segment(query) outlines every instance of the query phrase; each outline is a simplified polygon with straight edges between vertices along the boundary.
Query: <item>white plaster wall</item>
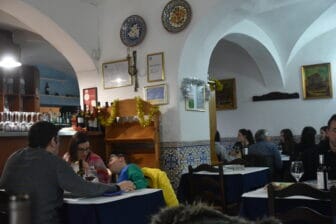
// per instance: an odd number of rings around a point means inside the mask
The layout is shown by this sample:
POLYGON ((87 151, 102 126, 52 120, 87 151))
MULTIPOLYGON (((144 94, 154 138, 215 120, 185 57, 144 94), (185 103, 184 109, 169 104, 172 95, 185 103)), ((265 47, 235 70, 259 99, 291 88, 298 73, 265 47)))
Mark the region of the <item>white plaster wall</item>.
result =
MULTIPOLYGON (((161 131, 162 141, 180 141, 203 140, 208 139, 209 128, 207 127, 209 119, 206 112, 188 112, 186 117, 181 118, 179 114, 180 107, 185 112, 184 100, 181 97, 180 87, 181 81, 177 78, 180 76, 179 71, 182 50, 187 39, 195 23, 201 19, 218 0, 212 1, 195 0, 189 3, 191 4, 193 13, 191 22, 185 31, 175 34, 170 33, 165 30, 161 22, 161 14, 164 7, 167 2, 151 0, 117 0, 113 1, 103 1, 100 6, 100 12, 101 30, 100 34, 102 50, 101 62, 112 61, 122 59, 126 57, 127 49, 120 40, 120 28, 123 22, 128 16, 136 14, 144 18, 147 26, 147 33, 143 42, 131 50, 137 50, 138 61, 139 91, 134 93, 133 87, 125 87, 100 91, 100 101, 111 101, 117 98, 122 99, 138 96, 144 97, 143 90, 143 86, 155 85, 165 83, 168 85, 169 104, 160 106, 162 114, 162 125, 161 131), (146 58, 147 54, 164 51, 165 63, 166 80, 163 82, 147 83, 146 58), (192 126, 192 133, 184 133, 183 125, 192 126), (206 117, 205 122, 196 122, 201 121, 206 117)), ((186 73, 180 75, 187 77, 198 75, 186 73)), ((193 61, 187 66, 195 66, 197 62, 193 61)), ((195 46, 195 51, 199 48, 195 46)))
POLYGON ((286 77, 285 84, 286 88, 279 89, 276 91, 297 92, 300 94, 300 99, 281 100, 254 102, 252 100, 252 96, 265 94, 275 89, 269 89, 263 84, 259 70, 252 58, 243 49, 236 45, 226 41, 222 41, 212 56, 212 64, 214 72, 219 79, 224 78, 236 78, 237 92, 237 104, 238 108, 236 110, 222 111, 217 111, 217 127, 223 137, 233 137, 237 135, 237 131, 241 128, 249 128, 254 134, 257 129, 264 128, 268 129, 272 135, 279 135, 280 130, 284 128, 290 128, 294 134, 299 135, 305 126, 312 126, 318 130, 321 126, 325 125, 330 116, 336 112, 336 102, 335 97, 328 99, 304 100, 302 94, 301 75, 300 66, 302 65, 331 62, 333 86, 336 84, 336 73, 332 71, 336 64, 336 52, 329 46, 334 46, 336 42, 335 38, 336 30, 332 30, 326 34, 317 38, 308 44, 298 53, 294 59, 285 70, 286 77))

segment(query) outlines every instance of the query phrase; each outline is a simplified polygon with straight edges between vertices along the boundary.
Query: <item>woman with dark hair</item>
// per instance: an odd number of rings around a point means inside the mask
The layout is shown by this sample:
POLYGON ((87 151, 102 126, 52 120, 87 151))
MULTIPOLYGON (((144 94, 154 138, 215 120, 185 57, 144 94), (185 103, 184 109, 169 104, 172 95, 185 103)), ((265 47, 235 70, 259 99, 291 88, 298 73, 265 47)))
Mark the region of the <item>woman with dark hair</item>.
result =
POLYGON ((282 129, 280 132, 280 141, 279 145, 282 151, 282 155, 283 154, 290 156, 293 155, 294 152, 297 144, 294 139, 292 132, 290 129, 282 129))
POLYGON ((230 156, 227 151, 226 149, 221 143, 220 135, 218 131, 216 131, 215 137, 214 142, 215 140, 215 151, 219 162, 220 161, 224 161, 224 162, 233 160, 235 157, 230 156))
POLYGON ((320 142, 324 141, 328 139, 327 132, 327 130, 328 126, 322 126, 320 129, 320 142))
POLYGON ((243 154, 243 149, 246 148, 255 143, 252 132, 249 130, 245 129, 241 129, 238 131, 238 135, 237 137, 238 141, 234 144, 232 149, 229 154, 237 158, 241 158, 243 154))
POLYGON ((307 126, 302 130, 300 143, 299 143, 295 149, 294 153, 291 157, 291 160, 300 160, 303 162, 304 170, 304 174, 301 180, 317 179, 316 178, 316 173, 318 161, 318 151, 317 146, 315 142, 316 131, 315 128, 311 127, 312 126, 307 126))
POLYGON ((62 157, 71 164, 75 171, 77 171, 79 162, 82 163, 83 168, 86 173, 90 170, 96 170, 99 182, 105 183, 109 183, 110 177, 108 170, 103 161, 101 157, 90 150, 90 143, 87 134, 83 132, 78 132, 74 135, 73 135, 70 141, 70 146, 68 152, 62 157))

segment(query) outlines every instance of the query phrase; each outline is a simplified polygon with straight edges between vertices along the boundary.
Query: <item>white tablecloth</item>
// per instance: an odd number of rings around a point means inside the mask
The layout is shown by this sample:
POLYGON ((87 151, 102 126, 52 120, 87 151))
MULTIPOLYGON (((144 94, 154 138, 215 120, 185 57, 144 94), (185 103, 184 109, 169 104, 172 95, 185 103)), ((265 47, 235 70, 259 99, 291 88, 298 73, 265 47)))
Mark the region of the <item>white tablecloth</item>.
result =
MULTIPOLYGON (((231 164, 230 166, 224 166, 223 171, 224 169, 224 175, 243 175, 247 174, 261 171, 269 169, 268 167, 246 167, 243 169, 232 169, 232 168, 231 164)), ((209 172, 205 171, 201 171, 194 174, 217 175, 217 173, 209 172)))
POLYGON ((160 189, 144 188, 146 189, 142 189, 136 190, 132 192, 122 193, 121 195, 111 196, 104 196, 88 198, 66 198, 64 199, 64 203, 71 204, 102 204, 120 200, 127 198, 144 195, 153 193, 159 191, 161 191, 161 189, 160 189))

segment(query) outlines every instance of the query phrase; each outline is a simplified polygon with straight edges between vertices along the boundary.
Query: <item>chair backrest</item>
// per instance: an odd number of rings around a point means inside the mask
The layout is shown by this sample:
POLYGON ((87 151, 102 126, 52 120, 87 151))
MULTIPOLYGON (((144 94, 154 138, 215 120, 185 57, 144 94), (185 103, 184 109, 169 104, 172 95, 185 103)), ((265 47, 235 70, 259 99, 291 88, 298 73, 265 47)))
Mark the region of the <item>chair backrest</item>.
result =
POLYGON ((250 154, 249 154, 244 156, 244 158, 246 162, 246 166, 261 167, 269 167, 270 171, 270 179, 273 179, 274 169, 274 160, 273 156, 260 155, 250 154))
POLYGON ((188 165, 189 193, 188 202, 192 203, 201 201, 208 204, 213 205, 216 209, 221 210, 224 214, 226 211, 226 205, 224 185, 223 165, 221 164, 215 166, 207 164, 202 164, 194 168, 192 166, 188 165), (196 173, 201 171, 205 171, 213 173, 215 175, 197 174, 196 173))
MULTIPOLYGON (((267 188, 268 192, 268 205, 269 215, 280 219, 284 223, 302 221, 306 223, 312 223, 327 224, 336 223, 336 186, 331 187, 330 191, 325 191, 317 189, 310 185, 302 183, 295 183, 283 189, 276 189, 273 184, 269 184, 267 188), (291 196, 305 196, 313 198, 320 200, 330 200, 330 206, 332 214, 329 216, 321 213, 313 209, 306 206, 300 206, 288 209, 287 211, 281 213, 277 212, 277 209, 275 201, 282 198, 290 197, 291 196)), ((292 200, 291 198, 287 200, 292 200)))
POLYGON ((0 223, 4 223, 5 224, 9 222, 9 212, 8 208, 9 204, 9 196, 4 190, 0 189, 0 223))
POLYGON ((246 165, 246 160, 241 158, 238 158, 227 162, 226 161, 224 165, 237 165, 235 164, 240 165, 246 165))

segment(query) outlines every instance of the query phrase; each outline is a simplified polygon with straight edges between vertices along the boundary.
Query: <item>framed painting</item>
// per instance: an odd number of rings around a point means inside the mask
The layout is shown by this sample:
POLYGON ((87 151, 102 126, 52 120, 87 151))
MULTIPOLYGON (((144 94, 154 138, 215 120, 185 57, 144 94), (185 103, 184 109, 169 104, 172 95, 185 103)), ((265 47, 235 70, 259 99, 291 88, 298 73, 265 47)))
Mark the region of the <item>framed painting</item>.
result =
POLYGON ((157 105, 168 104, 168 95, 167 84, 160 84, 162 85, 146 86, 144 88, 144 99, 154 105, 157 105))
POLYGON ((190 85, 191 90, 190 92, 190 96, 185 100, 186 106, 186 110, 193 111, 205 111, 205 85, 190 85))
POLYGON ((236 91, 236 84, 235 79, 222 79, 224 80, 219 80, 223 86, 223 88, 220 92, 216 90, 216 109, 219 110, 232 110, 237 108, 236 91))
POLYGON ((97 105, 97 98, 98 100, 97 91, 97 87, 93 87, 91 88, 87 88, 83 89, 83 105, 85 105, 88 110, 93 111, 93 107, 96 107, 97 105))
POLYGON ((325 63, 321 64, 307 65, 301 67, 303 95, 304 99, 309 99, 328 98, 332 98, 332 88, 331 71, 331 67, 330 63, 325 63))
POLYGON ((147 57, 147 81, 150 82, 163 81, 165 78, 164 58, 164 54, 163 52, 159 52, 159 53, 148 54, 147 57))
POLYGON ((104 89, 116 88, 118 87, 131 86, 132 84, 132 79, 128 72, 128 62, 127 58, 122 60, 107 62, 102 64, 103 81, 103 85, 104 89))

